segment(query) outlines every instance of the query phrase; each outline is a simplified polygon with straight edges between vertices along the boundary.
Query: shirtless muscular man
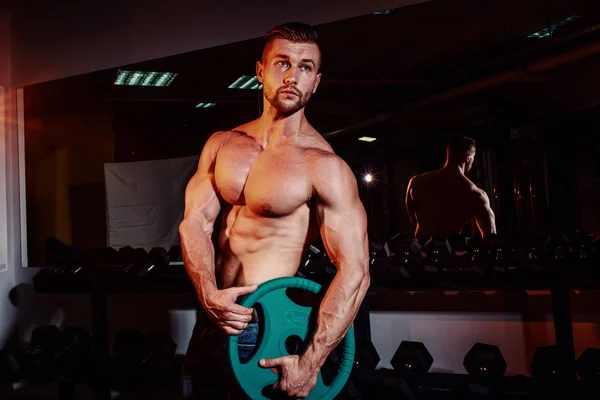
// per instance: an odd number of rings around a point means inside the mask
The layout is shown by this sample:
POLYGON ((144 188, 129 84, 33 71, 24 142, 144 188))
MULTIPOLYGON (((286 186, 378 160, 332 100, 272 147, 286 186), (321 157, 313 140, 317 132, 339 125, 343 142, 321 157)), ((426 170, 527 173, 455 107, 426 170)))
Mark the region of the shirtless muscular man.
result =
POLYGON ((414 237, 420 241, 427 241, 431 236, 446 237, 460 233, 470 219, 475 218, 480 232, 483 238, 496 233, 495 216, 490 206, 489 198, 485 192, 477 187, 465 174, 470 171, 476 154, 476 144, 473 139, 466 137, 457 137, 450 140, 446 149, 446 163, 441 169, 414 176, 410 181, 407 189, 405 203, 412 224, 416 226, 414 237))
MULTIPOLYGON (((356 179, 348 165, 334 153, 331 147, 305 118, 305 107, 320 82, 321 55, 316 32, 303 23, 290 23, 271 29, 266 35, 262 59, 256 65, 257 78, 263 85, 264 111, 259 118, 227 131, 213 133, 204 146, 197 171, 186 188, 184 217, 179 229, 185 266, 209 320, 209 326, 193 334, 184 363, 182 387, 184 398, 209 398, 204 388, 217 381, 214 374, 220 362, 223 369, 225 335, 239 335, 239 346, 253 347, 256 342, 256 313, 235 303, 240 297, 256 290, 257 285, 275 278, 295 275, 308 245, 320 235, 337 272, 320 305, 316 331, 302 354, 260 361, 260 366, 278 371, 279 379, 275 387, 289 396, 304 399, 315 385, 318 372, 330 353, 342 339, 352 323, 369 286, 367 222, 364 208, 359 198, 356 179), (217 258, 211 239, 214 221, 221 214, 222 228, 218 235, 217 258)), ((235 385, 227 384, 230 399, 235 385)))

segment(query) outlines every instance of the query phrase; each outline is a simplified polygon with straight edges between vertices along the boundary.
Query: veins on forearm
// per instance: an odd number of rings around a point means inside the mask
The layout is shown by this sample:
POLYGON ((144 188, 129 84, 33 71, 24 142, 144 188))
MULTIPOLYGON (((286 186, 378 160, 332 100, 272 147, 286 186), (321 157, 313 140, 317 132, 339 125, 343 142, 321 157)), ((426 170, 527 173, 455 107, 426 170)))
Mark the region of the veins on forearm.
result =
POLYGON ((320 368, 329 354, 340 342, 346 333, 353 321, 358 311, 366 290, 364 286, 365 279, 347 278, 340 273, 338 273, 332 282, 321 304, 318 317, 317 330, 314 334, 306 354, 315 367, 320 368))

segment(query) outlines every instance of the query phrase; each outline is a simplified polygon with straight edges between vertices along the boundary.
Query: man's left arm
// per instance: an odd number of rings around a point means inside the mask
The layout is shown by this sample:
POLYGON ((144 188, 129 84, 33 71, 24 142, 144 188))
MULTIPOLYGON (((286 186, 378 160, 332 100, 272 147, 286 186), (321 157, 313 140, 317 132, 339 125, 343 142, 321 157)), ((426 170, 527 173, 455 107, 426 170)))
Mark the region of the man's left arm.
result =
POLYGON ((328 256, 338 270, 320 305, 316 332, 301 358, 300 363, 307 363, 313 368, 320 369, 329 355, 341 341, 354 320, 370 284, 369 267, 369 257, 366 213, 358 194, 358 189, 355 175, 344 161, 335 155, 330 155, 319 160, 320 167, 315 174, 313 184, 317 201, 317 214, 319 219, 321 235, 328 256))
POLYGON ((318 373, 329 355, 344 337, 354 320, 370 284, 368 242, 366 213, 358 195, 357 183, 354 175, 346 163, 335 155, 326 154, 311 162, 314 193, 317 200, 317 211, 322 239, 330 259, 337 268, 337 272, 320 304, 316 330, 302 355, 262 360, 260 365, 267 368, 276 368, 280 370, 280 380, 274 387, 295 398, 305 398, 310 392, 316 383, 318 373))
POLYGON ((338 269, 321 302, 317 319, 317 328, 311 340, 301 356, 290 356, 261 360, 260 365, 266 368, 277 368, 282 376, 274 387, 295 398, 305 398, 317 383, 317 376, 326 359, 344 337, 354 319, 370 285, 369 270, 369 249, 367 233, 367 219, 365 210, 358 196, 358 189, 355 176, 346 163, 335 155, 327 153, 311 161, 313 194, 317 201, 317 212, 323 243, 331 261, 338 269))

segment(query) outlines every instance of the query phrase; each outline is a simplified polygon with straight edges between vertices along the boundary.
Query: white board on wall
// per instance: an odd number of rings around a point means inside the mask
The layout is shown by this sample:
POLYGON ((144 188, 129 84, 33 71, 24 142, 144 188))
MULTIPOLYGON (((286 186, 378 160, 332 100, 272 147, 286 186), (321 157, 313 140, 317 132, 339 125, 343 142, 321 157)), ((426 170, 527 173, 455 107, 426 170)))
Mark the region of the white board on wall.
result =
POLYGON ((117 163, 105 163, 104 168, 106 189, 107 217, 107 245, 116 249, 127 246, 144 248, 148 251, 155 247, 162 247, 168 250, 173 246, 179 244, 179 224, 183 218, 185 189, 188 182, 197 169, 199 156, 137 162, 117 163))

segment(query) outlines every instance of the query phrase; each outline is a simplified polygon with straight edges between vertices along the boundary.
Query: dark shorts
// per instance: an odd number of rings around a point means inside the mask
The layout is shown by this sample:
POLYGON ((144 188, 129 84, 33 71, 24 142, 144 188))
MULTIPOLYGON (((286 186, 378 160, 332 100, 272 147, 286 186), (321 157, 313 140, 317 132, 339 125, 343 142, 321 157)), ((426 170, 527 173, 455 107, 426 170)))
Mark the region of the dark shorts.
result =
MULTIPOLYGON (((188 347, 182 370, 181 381, 181 394, 183 399, 247 399, 235 381, 228 363, 225 345, 227 336, 224 332, 204 316, 197 321, 191 338, 188 347)), ((258 322, 253 321, 248 326, 238 337, 238 351, 241 362, 246 362, 253 353, 257 342, 258 334, 258 322)))

